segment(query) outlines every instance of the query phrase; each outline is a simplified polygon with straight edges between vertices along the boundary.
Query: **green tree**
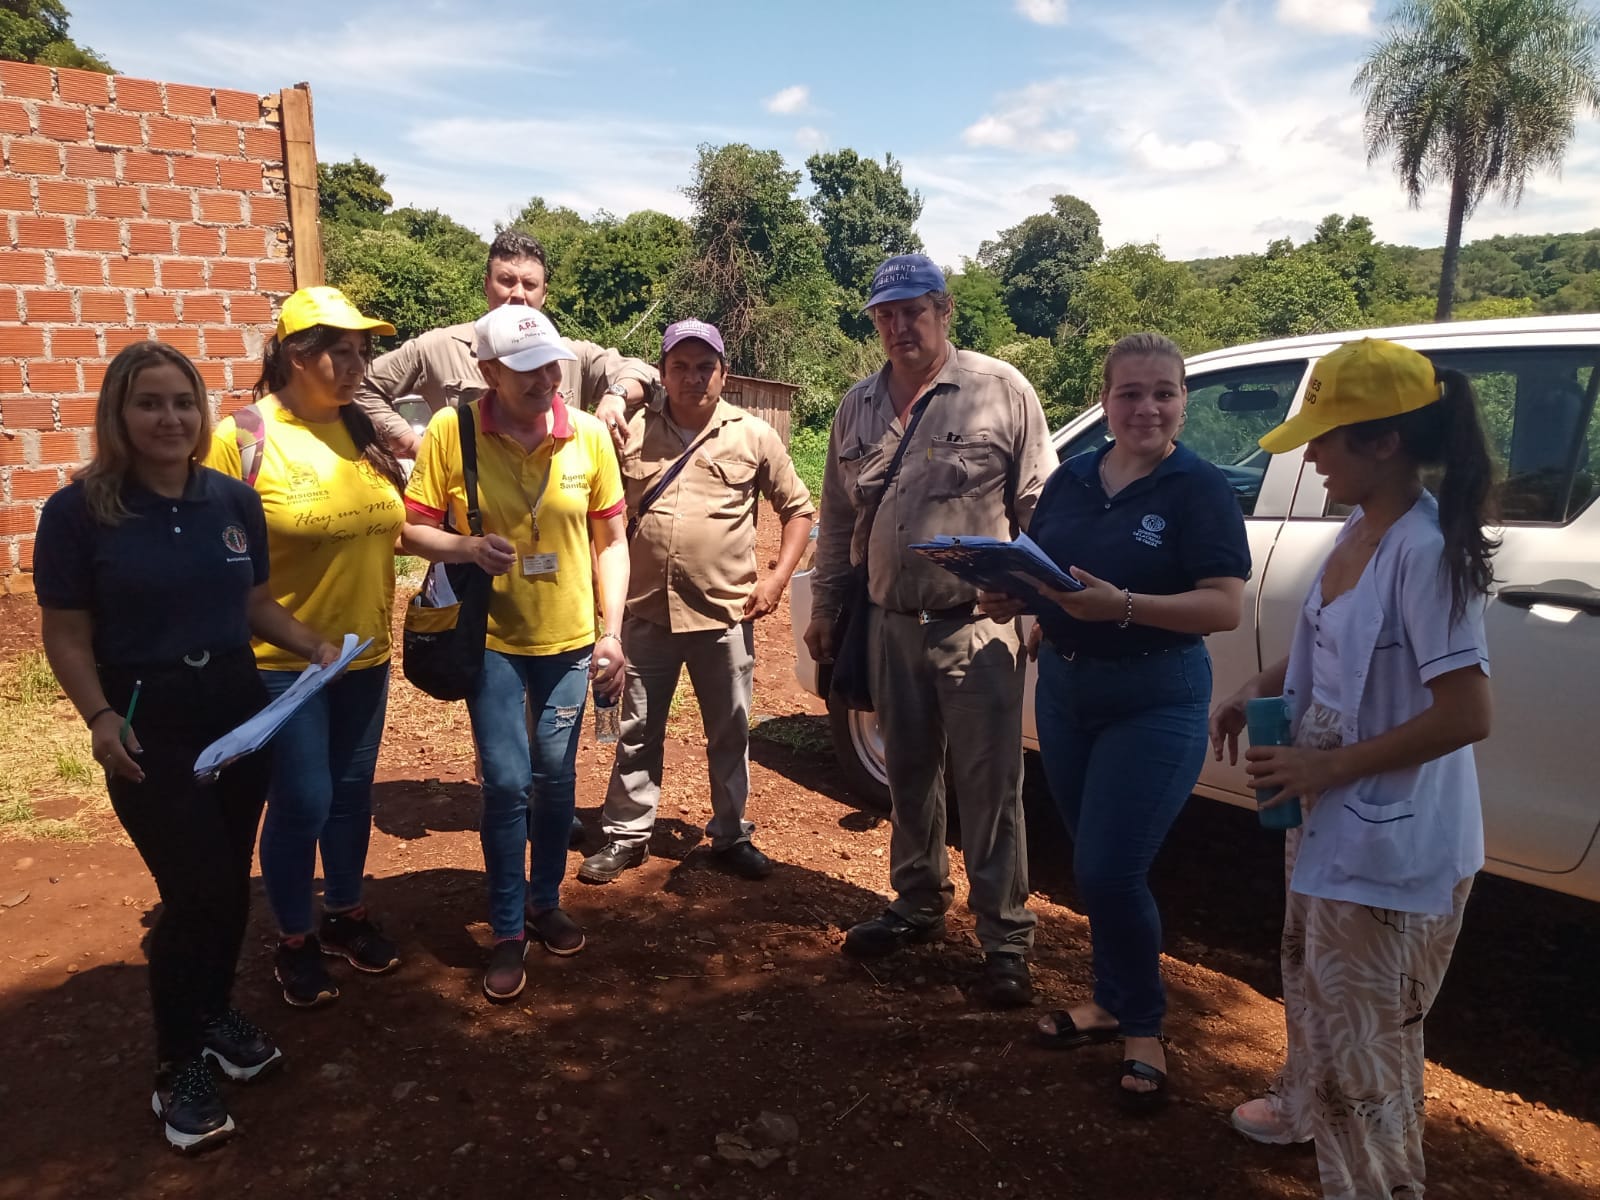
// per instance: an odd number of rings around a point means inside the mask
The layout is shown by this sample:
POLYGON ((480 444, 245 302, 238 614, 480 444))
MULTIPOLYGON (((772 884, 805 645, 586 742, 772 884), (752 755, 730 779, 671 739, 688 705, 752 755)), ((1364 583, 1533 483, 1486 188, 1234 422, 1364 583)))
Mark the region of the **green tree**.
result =
POLYGON ((1346 219, 1332 213, 1321 221, 1306 248, 1325 259, 1350 286, 1362 311, 1366 312, 1376 303, 1396 296, 1400 284, 1382 245, 1376 242, 1371 220, 1355 214, 1346 219))
POLYGON ((396 228, 361 228, 332 223, 324 226, 328 281, 341 288, 358 307, 382 317, 396 326, 395 344, 437 327, 474 319, 484 311, 481 283, 481 263, 475 275, 462 271, 460 263, 434 254, 396 228))
POLYGON ((688 251, 690 235, 687 223, 666 214, 644 210, 620 220, 606 213, 599 214, 583 239, 574 245, 564 262, 562 273, 567 332, 651 358, 659 351, 659 332, 674 316, 668 287, 688 251))
POLYGON ((385 188, 386 176, 357 155, 348 162, 318 163, 318 189, 319 215, 324 222, 331 221, 355 227, 375 227, 393 203, 393 198, 385 188))
POLYGON ((950 328, 951 340, 958 347, 993 355, 999 346, 1018 341, 1018 331, 1005 306, 998 276, 969 258, 963 258, 961 273, 947 273, 947 287, 954 300, 954 311, 950 328))
POLYGON ((1452 314, 1463 225, 1486 195, 1497 190, 1507 203, 1518 204, 1529 176, 1542 169, 1558 168, 1574 134, 1576 113, 1600 107, 1600 79, 1595 62, 1600 20, 1574 0, 1402 0, 1353 84, 1365 103, 1365 132, 1369 162, 1391 155, 1414 207, 1432 182, 1446 181, 1451 193, 1435 317, 1444 321, 1452 314))
POLYGON ((867 300, 873 272, 885 257, 922 251, 923 244, 913 228, 924 206, 920 194, 905 187, 900 164, 889 154, 881 164, 848 148, 835 152, 813 154, 805 164, 815 191, 808 202, 823 235, 823 262, 845 297, 839 322, 851 336, 862 337, 872 332, 870 320, 858 312, 867 300))
POLYGON ((1060 194, 1052 199, 1050 212, 1031 216, 979 246, 978 263, 999 275, 1007 308, 1019 331, 1030 335, 1052 337, 1066 314, 1074 290, 1083 272, 1101 256, 1103 248, 1098 215, 1090 205, 1074 196, 1060 194))
POLYGON ((570 297, 569 284, 561 279, 561 267, 568 257, 590 234, 590 225, 571 207, 550 207, 542 197, 535 196, 506 224, 496 229, 512 228, 536 237, 545 249, 552 304, 561 311, 570 297))
POLYGON ((77 68, 109 74, 114 73, 114 68, 91 48, 79 45, 69 36, 70 11, 58 0, 0 0, 0 59, 60 67, 77 68))
POLYGON ((1239 342, 1352 329, 1361 324, 1361 311, 1351 286, 1322 256, 1304 249, 1283 249, 1287 243, 1278 243, 1243 275, 1242 280, 1225 294, 1230 324, 1226 340, 1239 342))

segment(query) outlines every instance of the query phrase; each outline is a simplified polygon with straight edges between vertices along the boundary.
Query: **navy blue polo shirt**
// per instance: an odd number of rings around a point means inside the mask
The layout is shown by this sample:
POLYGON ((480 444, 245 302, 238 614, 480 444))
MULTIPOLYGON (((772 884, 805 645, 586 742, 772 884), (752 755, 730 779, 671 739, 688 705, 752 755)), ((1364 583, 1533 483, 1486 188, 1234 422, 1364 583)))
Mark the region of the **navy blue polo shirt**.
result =
MULTIPOLYGON (((1248 578, 1252 563, 1240 504, 1223 473, 1180 443, 1151 474, 1130 484, 1113 497, 1106 497, 1098 470, 1110 445, 1068 459, 1047 481, 1029 526, 1028 535, 1061 567, 1075 566, 1134 594, 1171 595, 1192 590, 1200 579, 1222 577, 1248 578)), ((1135 624, 1120 630, 1114 622, 1082 622, 1055 608, 1039 619, 1050 642, 1063 653, 1079 652, 1096 657, 1117 657, 1185 646, 1202 641, 1199 635, 1173 632, 1135 624)))
POLYGON ((34 584, 41 607, 90 612, 96 663, 107 666, 174 665, 185 655, 231 651, 249 645, 248 596, 252 588, 268 580, 267 535, 261 500, 253 488, 213 470, 197 467, 179 499, 161 497, 130 480, 122 493, 129 515, 115 526, 102 525, 91 516, 82 482, 74 482, 51 497, 42 511, 34 551, 34 584))

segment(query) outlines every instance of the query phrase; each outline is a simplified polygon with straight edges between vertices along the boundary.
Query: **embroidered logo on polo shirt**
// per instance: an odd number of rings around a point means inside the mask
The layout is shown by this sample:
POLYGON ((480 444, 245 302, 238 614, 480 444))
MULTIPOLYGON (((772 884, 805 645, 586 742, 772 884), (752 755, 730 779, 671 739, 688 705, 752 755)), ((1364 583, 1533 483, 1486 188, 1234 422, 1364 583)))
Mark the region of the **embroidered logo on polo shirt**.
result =
POLYGON ((1161 534, 1165 530, 1167 523, 1164 518, 1156 514, 1147 514, 1142 518, 1139 529, 1134 531, 1133 538, 1150 547, 1159 547, 1163 544, 1161 534))
POLYGON ((243 555, 248 552, 248 542, 246 534, 242 527, 235 525, 229 525, 222 531, 222 539, 226 548, 235 554, 243 555))

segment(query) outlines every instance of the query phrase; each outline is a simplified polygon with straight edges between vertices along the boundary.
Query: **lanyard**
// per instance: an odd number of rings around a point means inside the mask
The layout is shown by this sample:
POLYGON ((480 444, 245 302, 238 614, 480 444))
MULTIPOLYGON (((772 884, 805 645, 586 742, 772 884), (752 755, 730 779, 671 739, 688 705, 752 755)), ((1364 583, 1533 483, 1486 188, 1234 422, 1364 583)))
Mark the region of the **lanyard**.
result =
POLYGON ((521 467, 517 468, 516 483, 531 514, 533 540, 536 545, 540 539, 539 514, 542 508, 556 456, 560 448, 553 438, 551 452, 534 495, 531 499, 528 493, 523 487, 521 467))

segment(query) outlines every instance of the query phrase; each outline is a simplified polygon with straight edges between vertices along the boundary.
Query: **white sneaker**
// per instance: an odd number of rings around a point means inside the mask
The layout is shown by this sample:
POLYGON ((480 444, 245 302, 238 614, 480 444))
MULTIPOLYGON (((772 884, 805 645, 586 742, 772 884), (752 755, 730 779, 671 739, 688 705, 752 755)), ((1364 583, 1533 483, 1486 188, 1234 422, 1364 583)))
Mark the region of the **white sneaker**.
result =
POLYGON ((1233 1110, 1230 1118, 1232 1126, 1239 1132, 1248 1138, 1259 1143, 1273 1145, 1287 1145, 1312 1140, 1308 1137, 1296 1137, 1290 1132, 1289 1128, 1273 1110, 1267 1098, 1257 1098, 1239 1105, 1233 1110))

